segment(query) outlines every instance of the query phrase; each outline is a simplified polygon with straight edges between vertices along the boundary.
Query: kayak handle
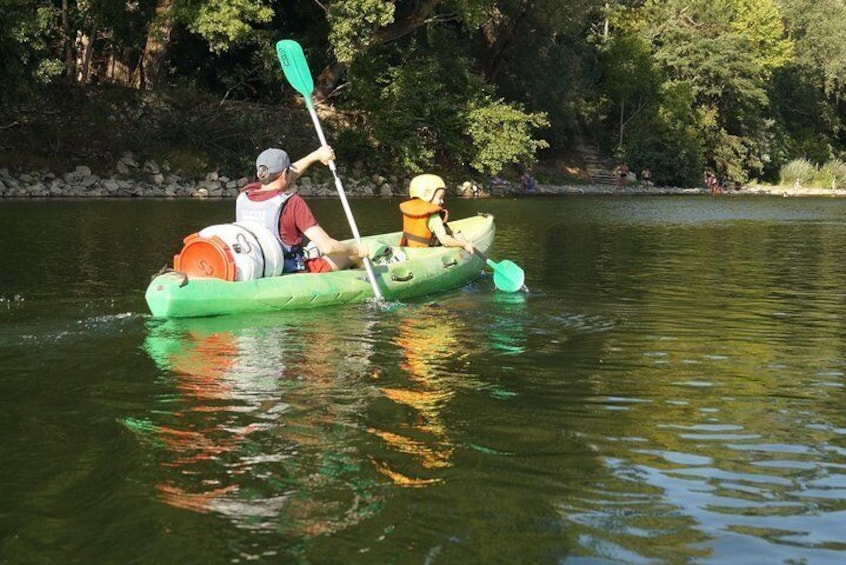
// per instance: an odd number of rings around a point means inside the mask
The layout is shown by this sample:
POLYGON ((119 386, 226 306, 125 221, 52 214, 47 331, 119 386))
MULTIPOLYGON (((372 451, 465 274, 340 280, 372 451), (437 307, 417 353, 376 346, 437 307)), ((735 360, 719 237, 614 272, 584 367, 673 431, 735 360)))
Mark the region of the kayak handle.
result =
POLYGON ((402 282, 406 282, 414 278, 414 273, 410 271, 405 274, 401 275, 394 273, 390 274, 393 281, 402 282))

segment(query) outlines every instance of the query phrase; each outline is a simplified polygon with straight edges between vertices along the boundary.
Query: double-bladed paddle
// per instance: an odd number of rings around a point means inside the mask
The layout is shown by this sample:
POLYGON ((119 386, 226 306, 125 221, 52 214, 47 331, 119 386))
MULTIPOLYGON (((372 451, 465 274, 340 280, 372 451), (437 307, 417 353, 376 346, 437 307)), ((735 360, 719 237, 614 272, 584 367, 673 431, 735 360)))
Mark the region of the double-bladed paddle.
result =
POLYGON ((509 260, 503 260, 498 263, 490 259, 483 253, 477 249, 474 249, 474 253, 486 263, 494 271, 494 283, 497 289, 507 292, 515 292, 524 288, 525 275, 523 269, 509 260))
MULTIPOLYGON (((282 40, 276 43, 277 56, 286 78, 293 88, 303 96, 321 144, 328 145, 313 104, 312 97, 314 86, 312 76, 310 71, 301 46, 295 40, 282 40)), ((351 230, 356 242, 361 244, 361 238, 336 168, 334 160, 329 162, 329 167, 333 175, 336 187, 351 230)), ((376 281, 370 258, 364 256, 363 261, 369 282, 376 298, 382 300, 382 295, 376 281)))

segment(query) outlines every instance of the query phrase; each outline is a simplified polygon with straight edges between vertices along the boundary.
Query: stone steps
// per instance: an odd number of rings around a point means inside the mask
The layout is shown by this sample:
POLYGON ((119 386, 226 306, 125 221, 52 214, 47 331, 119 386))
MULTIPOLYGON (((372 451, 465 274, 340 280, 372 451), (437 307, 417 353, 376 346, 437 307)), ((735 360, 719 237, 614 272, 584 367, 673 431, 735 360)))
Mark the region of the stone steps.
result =
POLYGON ((584 143, 578 143, 575 149, 581 156, 591 183, 595 185, 615 185, 614 165, 612 160, 600 153, 596 147, 589 146, 584 143))

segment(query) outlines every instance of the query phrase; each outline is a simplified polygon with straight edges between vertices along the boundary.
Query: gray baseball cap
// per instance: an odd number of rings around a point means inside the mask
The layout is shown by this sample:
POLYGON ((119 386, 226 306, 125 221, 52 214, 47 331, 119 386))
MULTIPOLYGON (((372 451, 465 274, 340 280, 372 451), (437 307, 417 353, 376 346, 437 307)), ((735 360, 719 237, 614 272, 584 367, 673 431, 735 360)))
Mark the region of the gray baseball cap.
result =
POLYGON ((262 152, 256 160, 256 169, 258 177, 279 173, 288 168, 291 164, 290 158, 286 152, 280 149, 274 148, 269 148, 262 152))

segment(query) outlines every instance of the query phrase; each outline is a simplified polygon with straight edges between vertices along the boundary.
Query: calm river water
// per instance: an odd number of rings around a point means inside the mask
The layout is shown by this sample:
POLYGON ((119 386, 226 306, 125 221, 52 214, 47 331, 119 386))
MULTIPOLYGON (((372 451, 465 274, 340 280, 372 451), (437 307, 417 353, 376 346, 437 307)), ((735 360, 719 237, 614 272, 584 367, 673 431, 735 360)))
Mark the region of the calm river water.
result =
MULTIPOLYGON (((453 218, 485 210, 498 216, 494 258, 510 258, 525 268, 530 294, 499 294, 488 275, 461 289, 379 310, 365 305, 275 315, 233 316, 176 323, 151 319, 142 296, 150 276, 171 260, 183 237, 207 225, 231 221, 233 202, 191 201, 0 201, 0 484, 0 562, 17 563, 780 563, 844 563, 846 554, 846 200, 824 198, 580 197, 450 202, 453 218)), ((364 234, 398 230, 397 201, 353 200, 353 209, 364 234)), ((312 207, 329 232, 345 237, 345 219, 337 200, 316 200, 312 207)))

